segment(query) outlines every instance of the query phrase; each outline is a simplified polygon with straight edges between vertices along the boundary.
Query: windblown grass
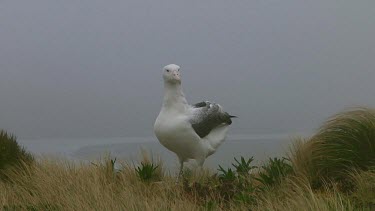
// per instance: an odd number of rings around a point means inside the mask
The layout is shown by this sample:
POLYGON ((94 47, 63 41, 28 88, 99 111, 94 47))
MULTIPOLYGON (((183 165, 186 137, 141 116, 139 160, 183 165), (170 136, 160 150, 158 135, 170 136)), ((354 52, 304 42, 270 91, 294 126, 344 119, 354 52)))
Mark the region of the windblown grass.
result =
POLYGON ((257 208, 260 210, 302 210, 300 211, 330 210, 334 211, 341 210, 354 210, 355 207, 347 197, 346 195, 342 194, 335 189, 331 189, 328 186, 324 187, 324 191, 320 192, 315 192, 310 185, 307 178, 299 177, 295 177, 286 179, 281 186, 276 189, 271 190, 265 193, 258 202, 259 204, 257 208))
POLYGON ((4 173, 7 169, 8 168, 15 166, 19 166, 21 163, 25 162, 30 163, 34 161, 34 160, 33 156, 17 143, 16 138, 15 136, 7 133, 6 131, 0 130, 0 179, 4 180, 8 179, 7 178, 4 173))
POLYGON ((351 176, 354 182, 355 186, 354 190, 352 194, 353 200, 359 204, 360 206, 372 208, 372 210, 375 210, 375 170, 370 170, 372 171, 356 171, 351 173, 351 176))
POLYGON ((63 160, 41 159, 37 162, 23 162, 19 165, 12 166, 2 172, 9 180, 0 181, 0 209, 7 210, 183 210, 312 210, 375 210, 375 148, 375 115, 372 109, 357 109, 334 116, 324 124, 317 134, 309 139, 296 141, 288 159, 271 158, 260 167, 252 166, 253 157, 235 159, 232 168, 219 167, 216 173, 209 170, 184 172, 183 182, 175 185, 176 177, 166 172, 160 159, 155 159, 143 151, 140 163, 121 163, 120 168, 116 167, 118 161, 109 157, 89 164, 79 164, 63 160))
POLYGON ((341 192, 329 185, 324 186, 323 190, 316 192, 310 185, 307 178, 290 176, 279 185, 262 191, 239 192, 237 196, 226 201, 224 193, 232 194, 230 190, 240 191, 239 187, 229 183, 220 186, 218 177, 208 173, 198 176, 191 176, 192 180, 187 179, 188 186, 175 184, 175 177, 163 173, 163 177, 161 181, 147 182, 140 179, 132 165, 124 164, 122 170, 115 173, 109 170, 110 160, 104 161, 102 166, 98 166, 86 164, 78 164, 62 160, 56 160, 42 159, 39 163, 26 167, 27 171, 19 171, 15 168, 7 173, 13 182, 0 182, 0 206, 5 210, 126 210, 254 210, 370 210, 373 194, 373 184, 368 184, 369 177, 374 180, 374 175, 366 172, 359 172, 354 175, 357 189, 351 196, 341 192), (247 197, 242 199, 237 197, 247 197))
POLYGON ((192 210, 197 209, 197 205, 193 202, 184 199, 181 189, 176 188, 173 179, 165 178, 162 182, 146 183, 139 179, 135 171, 132 166, 125 166, 121 172, 115 173, 107 170, 111 167, 82 164, 75 164, 67 161, 51 160, 42 160, 38 164, 26 167, 29 170, 20 172, 15 169, 8 176, 15 179, 10 183, 0 183, 0 194, 2 198, 0 205, 8 208, 15 207, 20 209, 53 210, 153 210, 156 208, 163 210, 174 209, 172 210, 188 209, 192 210))
POLYGON ((341 113, 332 117, 322 126, 317 134, 312 137, 305 143, 301 142, 297 142, 291 156, 294 162, 294 168, 297 173, 307 175, 314 186, 319 187, 323 185, 323 181, 334 181, 346 185, 351 180, 350 173, 353 169, 366 171, 375 166, 375 111, 370 109, 361 108, 341 113))

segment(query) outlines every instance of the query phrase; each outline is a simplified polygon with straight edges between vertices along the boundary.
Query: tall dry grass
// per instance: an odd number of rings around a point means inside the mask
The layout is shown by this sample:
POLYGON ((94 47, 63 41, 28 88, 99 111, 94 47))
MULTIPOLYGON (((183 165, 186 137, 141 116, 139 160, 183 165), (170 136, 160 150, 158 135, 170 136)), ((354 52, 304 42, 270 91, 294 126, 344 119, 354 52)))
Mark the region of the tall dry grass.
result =
POLYGON ((357 208, 346 195, 341 193, 336 189, 329 186, 325 186, 323 191, 319 192, 314 191, 309 182, 307 178, 299 176, 297 177, 292 177, 285 180, 282 185, 275 189, 270 190, 262 195, 258 200, 258 204, 257 209, 260 210, 270 210, 268 211, 279 210, 288 211, 292 210, 311 211, 322 210, 339 211, 356 210, 357 208))
POLYGON ((14 135, 10 134, 3 130, 0 130, 0 180, 4 180, 8 179, 4 173, 7 169, 13 166, 19 166, 19 164, 23 162, 32 163, 34 160, 33 156, 28 152, 21 146, 20 146, 16 140, 16 138, 14 135))
POLYGON ((375 175, 374 170, 375 148, 375 115, 373 110, 367 109, 358 109, 339 114, 333 117, 310 139, 296 141, 289 156, 292 163, 293 171, 280 171, 284 165, 283 160, 274 159, 258 172, 247 171, 254 168, 245 159, 234 164, 237 168, 236 172, 222 171, 220 176, 209 170, 185 172, 183 183, 175 184, 176 177, 166 172, 160 159, 155 159, 143 151, 141 164, 153 164, 152 179, 145 177, 140 177, 138 169, 139 165, 135 163, 121 163, 119 170, 115 168, 115 161, 108 157, 90 164, 84 163, 79 164, 70 161, 44 158, 32 163, 25 163, 21 166, 15 166, 3 172, 9 180, 0 181, 0 209, 7 210, 183 210, 324 210, 375 210, 375 175), (268 176, 258 180, 254 177, 260 177, 262 172, 268 176), (342 188, 350 180, 350 188, 342 188), (241 172, 237 169, 247 169, 241 172))
POLYGON ((126 165, 121 172, 115 173, 111 170, 110 163, 104 164, 98 166, 85 164, 76 164, 68 161, 43 159, 37 164, 26 167, 28 171, 19 171, 15 169, 12 171, 8 172, 9 177, 13 178, 11 183, 0 183, 0 206, 8 208, 46 210, 145 210, 194 210, 198 208, 194 201, 185 199, 180 187, 177 189, 173 179, 166 176, 159 182, 146 183, 140 180, 136 175, 132 166, 126 165))
MULTIPOLYGON (((255 200, 251 203, 242 203, 235 200, 223 201, 214 197, 218 195, 213 186, 211 190, 196 189, 195 191, 205 191, 203 195, 196 192, 187 191, 182 184, 175 185, 175 177, 167 174, 163 171, 159 180, 148 182, 143 181, 137 176, 133 165, 123 164, 122 170, 116 173, 112 170, 110 159, 102 161, 100 165, 79 164, 63 160, 42 159, 36 164, 26 167, 27 171, 18 171, 16 168, 7 172, 12 182, 0 182, 0 208, 11 210, 147 210, 272 210, 369 210, 375 193, 368 195, 369 190, 374 190, 373 184, 368 184, 369 179, 375 180, 375 173, 370 175, 366 172, 359 172, 355 174, 357 190, 352 196, 342 193, 327 184, 324 190, 314 191, 307 178, 294 176, 288 177, 278 186, 258 192, 251 197, 255 200), (362 199, 365 195, 369 199, 362 199)), ((205 172, 194 176, 190 176, 188 182, 191 183, 214 180, 211 173, 205 172)), ((216 183, 208 183, 213 185, 216 183)))
POLYGON ((372 171, 355 171, 351 173, 351 176, 355 184, 353 193, 351 195, 354 201, 360 205, 360 206, 372 208, 370 209, 375 210, 375 170, 370 170, 372 171))
POLYGON ((302 140, 296 141, 291 153, 291 158, 293 161, 294 169, 297 174, 301 174, 307 176, 312 184, 319 187, 323 185, 324 181, 335 181, 343 184, 351 180, 350 173, 353 169, 366 171, 370 168, 375 167, 375 111, 371 109, 360 108, 338 114, 329 119, 320 129, 317 134, 306 141, 302 140))

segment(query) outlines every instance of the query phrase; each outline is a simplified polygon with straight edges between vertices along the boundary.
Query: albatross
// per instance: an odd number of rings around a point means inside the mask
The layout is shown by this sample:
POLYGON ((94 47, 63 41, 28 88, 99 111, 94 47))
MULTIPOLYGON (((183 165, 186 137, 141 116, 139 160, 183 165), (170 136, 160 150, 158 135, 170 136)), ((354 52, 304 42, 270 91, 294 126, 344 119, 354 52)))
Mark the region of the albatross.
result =
POLYGON ((231 118, 235 117, 223 111, 222 106, 213 102, 205 101, 200 102, 193 105, 189 105, 182 90, 181 83, 180 66, 173 64, 169 64, 163 68, 164 90, 164 95, 162 107, 154 125, 154 132, 160 143, 169 150, 175 153, 179 159, 180 167, 179 173, 177 179, 177 183, 183 170, 183 164, 191 159, 195 160, 200 167, 202 167, 206 158, 214 153, 225 139, 228 127, 232 122, 231 118))

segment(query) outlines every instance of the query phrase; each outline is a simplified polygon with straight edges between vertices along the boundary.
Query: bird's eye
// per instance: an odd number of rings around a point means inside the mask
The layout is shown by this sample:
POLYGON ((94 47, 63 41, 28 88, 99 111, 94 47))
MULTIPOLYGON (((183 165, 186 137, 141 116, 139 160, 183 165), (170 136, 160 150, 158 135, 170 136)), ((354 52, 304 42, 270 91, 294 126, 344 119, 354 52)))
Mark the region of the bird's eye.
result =
POLYGON ((166 72, 169 72, 169 69, 166 69, 166 72))
POLYGON ((177 70, 180 71, 180 69, 177 70))

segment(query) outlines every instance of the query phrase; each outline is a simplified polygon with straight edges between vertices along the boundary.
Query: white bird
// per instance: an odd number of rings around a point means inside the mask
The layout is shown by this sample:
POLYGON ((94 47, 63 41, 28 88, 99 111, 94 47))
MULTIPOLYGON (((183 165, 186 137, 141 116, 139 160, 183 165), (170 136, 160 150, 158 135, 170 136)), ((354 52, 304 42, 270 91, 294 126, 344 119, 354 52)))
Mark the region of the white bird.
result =
POLYGON ((182 173, 184 162, 194 159, 201 168, 206 158, 214 153, 225 139, 228 127, 232 123, 231 118, 235 117, 223 111, 222 107, 218 104, 207 101, 200 102, 194 105, 189 105, 182 91, 181 82, 180 69, 179 65, 171 64, 163 67, 164 91, 165 90, 162 108, 154 124, 154 132, 160 143, 179 157, 180 169, 177 181, 182 173))

